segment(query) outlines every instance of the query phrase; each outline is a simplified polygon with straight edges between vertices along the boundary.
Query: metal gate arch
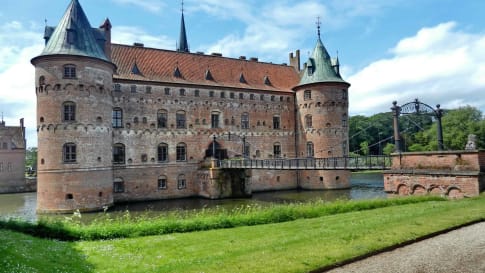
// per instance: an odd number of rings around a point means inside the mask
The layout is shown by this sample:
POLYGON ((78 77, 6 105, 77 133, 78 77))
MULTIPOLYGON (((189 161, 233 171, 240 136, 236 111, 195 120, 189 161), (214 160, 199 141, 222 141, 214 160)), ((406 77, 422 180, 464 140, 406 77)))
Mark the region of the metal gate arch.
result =
POLYGON ((436 110, 427 104, 421 102, 416 98, 414 101, 406 103, 401 106, 397 105, 397 101, 393 101, 393 105, 391 108, 393 115, 394 138, 395 140, 395 152, 400 154, 401 150, 401 141, 399 127, 399 116, 402 114, 417 114, 430 115, 435 117, 437 121, 437 132, 438 150, 440 151, 444 150, 442 128, 441 119, 443 115, 443 111, 440 107, 440 103, 436 105, 436 110))

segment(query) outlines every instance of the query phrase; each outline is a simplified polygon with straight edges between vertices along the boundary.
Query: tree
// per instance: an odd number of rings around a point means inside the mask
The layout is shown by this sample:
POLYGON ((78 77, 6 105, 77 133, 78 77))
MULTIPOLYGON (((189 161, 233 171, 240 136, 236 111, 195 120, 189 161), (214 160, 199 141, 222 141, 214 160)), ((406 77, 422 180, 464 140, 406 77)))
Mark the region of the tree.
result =
POLYGON ((360 143, 360 150, 361 154, 365 156, 369 155, 369 145, 367 141, 364 141, 360 143))
POLYGON ((389 155, 395 151, 395 145, 391 143, 387 143, 385 147, 383 149, 383 154, 388 155, 389 155))
POLYGON ((37 169, 37 147, 31 147, 26 149, 26 167, 30 167, 35 170, 37 169))

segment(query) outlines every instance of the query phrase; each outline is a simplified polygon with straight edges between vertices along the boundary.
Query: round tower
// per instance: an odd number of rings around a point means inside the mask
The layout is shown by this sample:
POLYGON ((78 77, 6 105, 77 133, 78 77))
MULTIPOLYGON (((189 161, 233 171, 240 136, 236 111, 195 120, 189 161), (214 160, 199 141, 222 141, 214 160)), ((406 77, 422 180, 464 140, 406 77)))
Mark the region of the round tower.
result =
MULTIPOLYGON (((350 85, 341 78, 339 71, 339 61, 330 57, 319 37, 315 48, 311 56, 306 63, 302 72, 300 84, 294 88, 296 94, 297 122, 297 157, 304 158, 340 158, 348 155, 348 89, 350 85)), ((344 170, 306 170, 299 172, 299 187, 306 189, 337 189, 350 187, 350 171, 344 170)))
POLYGON ((113 203, 112 148, 111 118, 113 105, 111 93, 112 77, 115 67, 105 52, 110 29, 106 27, 98 29, 91 28, 86 16, 77 0, 72 0, 57 27, 46 27, 45 35, 46 45, 42 53, 31 60, 36 70, 36 80, 38 145, 37 212, 44 213, 100 210, 113 203))

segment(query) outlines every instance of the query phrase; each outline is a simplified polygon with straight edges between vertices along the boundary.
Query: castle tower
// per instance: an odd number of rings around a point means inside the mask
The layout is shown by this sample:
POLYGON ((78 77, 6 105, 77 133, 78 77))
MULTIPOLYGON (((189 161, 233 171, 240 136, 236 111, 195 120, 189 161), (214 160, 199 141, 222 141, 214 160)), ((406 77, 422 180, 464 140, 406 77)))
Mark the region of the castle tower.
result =
MULTIPOLYGON (((296 127, 297 135, 297 151, 298 157, 309 157, 322 158, 343 157, 348 155, 348 88, 351 86, 340 77, 338 59, 331 59, 320 38, 320 28, 318 23, 318 39, 314 51, 304 66, 299 84, 295 87, 297 115, 296 127)), ((299 176, 299 184, 302 189, 330 189, 345 188, 350 186, 350 172, 338 170, 324 171, 300 171, 299 176)))
POLYGON ((76 210, 87 211, 98 210, 113 203, 112 146, 112 129, 111 120, 113 101, 111 93, 113 73, 116 67, 110 62, 109 49, 106 44, 110 43, 110 21, 98 29, 92 29, 85 14, 77 0, 72 0, 57 27, 46 27, 45 35, 46 45, 42 53, 31 60, 36 70, 37 119, 38 137, 38 178, 37 211, 41 213, 68 212, 76 210))

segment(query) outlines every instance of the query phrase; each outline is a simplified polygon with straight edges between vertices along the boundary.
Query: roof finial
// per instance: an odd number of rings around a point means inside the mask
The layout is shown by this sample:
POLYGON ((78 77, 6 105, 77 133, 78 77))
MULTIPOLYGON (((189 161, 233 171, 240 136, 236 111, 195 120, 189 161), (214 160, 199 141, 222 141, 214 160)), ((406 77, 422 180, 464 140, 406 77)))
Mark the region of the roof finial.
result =
POLYGON ((183 15, 184 12, 184 1, 182 0, 181 3, 181 11, 183 15))
POLYGON ((320 29, 321 24, 320 17, 319 15, 317 18, 316 26, 317 24, 317 30, 319 40, 321 38, 320 29))

